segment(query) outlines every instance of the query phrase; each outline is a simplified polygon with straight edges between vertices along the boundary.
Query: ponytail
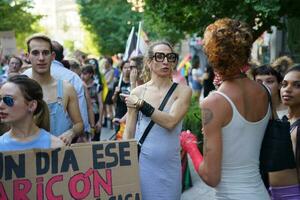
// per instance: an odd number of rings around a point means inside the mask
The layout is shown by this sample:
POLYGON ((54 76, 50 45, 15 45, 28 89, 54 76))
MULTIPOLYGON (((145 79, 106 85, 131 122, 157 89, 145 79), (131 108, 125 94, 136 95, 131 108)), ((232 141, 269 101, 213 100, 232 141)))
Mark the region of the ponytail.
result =
POLYGON ((39 128, 42 128, 49 132, 50 130, 50 113, 48 107, 48 106, 44 100, 40 100, 39 99, 38 104, 36 111, 34 113, 34 120, 36 124, 39 128))

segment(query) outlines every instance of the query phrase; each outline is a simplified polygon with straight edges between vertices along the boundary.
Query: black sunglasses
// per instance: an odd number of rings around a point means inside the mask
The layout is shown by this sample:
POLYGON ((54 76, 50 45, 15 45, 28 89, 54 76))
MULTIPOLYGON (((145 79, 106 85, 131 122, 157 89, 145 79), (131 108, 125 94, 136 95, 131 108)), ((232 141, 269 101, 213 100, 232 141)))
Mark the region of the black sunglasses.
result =
POLYGON ((153 57, 155 58, 155 61, 159 62, 163 62, 166 57, 167 59, 167 61, 170 62, 176 62, 178 58, 178 55, 175 53, 169 53, 165 54, 161 52, 156 52, 153 57))
POLYGON ((12 107, 14 106, 14 100, 12 96, 3 96, 5 97, 0 97, 0 102, 3 101, 7 106, 12 107))

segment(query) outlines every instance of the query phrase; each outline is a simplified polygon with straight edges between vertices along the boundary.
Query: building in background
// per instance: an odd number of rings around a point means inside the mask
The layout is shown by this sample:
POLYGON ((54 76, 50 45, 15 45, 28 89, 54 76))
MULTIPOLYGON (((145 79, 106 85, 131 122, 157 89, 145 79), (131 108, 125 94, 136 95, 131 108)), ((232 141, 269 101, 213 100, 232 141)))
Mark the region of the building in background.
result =
POLYGON ((86 37, 88 37, 88 33, 84 28, 80 20, 79 9, 77 3, 76 5, 76 0, 53 0, 49 1, 41 0, 34 0, 33 9, 34 14, 38 14, 44 17, 40 20, 40 24, 45 30, 47 35, 49 35, 52 39, 57 41, 64 45, 67 49, 72 51, 78 49, 84 50, 85 46, 86 37))

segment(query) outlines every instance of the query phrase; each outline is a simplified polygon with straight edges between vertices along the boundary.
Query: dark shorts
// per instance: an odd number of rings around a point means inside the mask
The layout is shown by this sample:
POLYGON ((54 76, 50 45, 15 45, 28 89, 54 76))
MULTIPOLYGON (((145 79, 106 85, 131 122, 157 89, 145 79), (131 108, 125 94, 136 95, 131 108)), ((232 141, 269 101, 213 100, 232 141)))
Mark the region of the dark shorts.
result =
POLYGON ((112 105, 113 103, 112 99, 113 95, 113 92, 114 94, 113 90, 108 90, 108 92, 106 98, 104 102, 104 104, 108 105, 112 105))

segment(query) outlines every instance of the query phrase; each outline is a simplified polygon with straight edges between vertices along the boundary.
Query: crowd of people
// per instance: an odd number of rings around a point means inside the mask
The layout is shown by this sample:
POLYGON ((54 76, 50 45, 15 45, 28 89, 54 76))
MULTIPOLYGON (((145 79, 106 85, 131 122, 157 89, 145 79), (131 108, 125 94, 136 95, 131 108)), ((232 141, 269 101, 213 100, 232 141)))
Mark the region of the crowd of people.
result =
POLYGON ((181 149, 188 153, 196 171, 205 183, 216 189, 216 199, 247 199, 251 200, 270 199, 300 199, 299 171, 300 165, 300 134, 298 130, 300 115, 300 65, 294 65, 289 57, 282 57, 270 64, 257 66, 250 62, 250 54, 253 41, 251 30, 248 25, 237 20, 225 18, 218 20, 207 27, 204 34, 203 48, 208 60, 209 66, 200 66, 199 57, 193 57, 191 65, 190 78, 184 79, 176 70, 179 58, 172 45, 165 41, 160 41, 150 44, 146 54, 123 61, 121 57, 114 60, 109 55, 99 59, 91 58, 82 53, 77 54, 74 59, 64 59, 64 47, 59 43, 42 34, 35 34, 27 39, 27 57, 10 56, 2 69, 0 95, 0 116, 1 122, 0 151, 22 150, 34 148, 55 148, 79 142, 101 141, 101 128, 106 127, 117 133, 122 123, 126 124, 122 139, 136 138, 140 147, 139 158, 139 170, 142 198, 146 200, 179 200, 181 195, 181 172, 180 153, 181 149), (291 125, 291 139, 293 146, 296 168, 283 170, 262 176, 259 167, 259 155, 265 131, 273 112, 279 118, 287 118, 291 125), (197 138, 189 131, 182 131, 182 122, 190 104, 193 93, 199 99, 202 93, 203 97, 200 101, 202 121, 203 145, 203 156, 197 146, 197 138), (267 91, 271 95, 273 110, 269 104, 267 91))

